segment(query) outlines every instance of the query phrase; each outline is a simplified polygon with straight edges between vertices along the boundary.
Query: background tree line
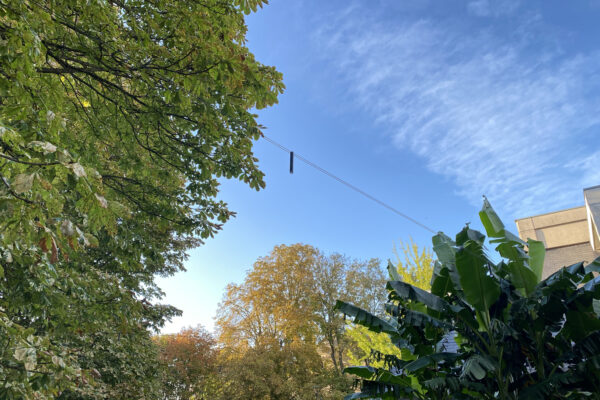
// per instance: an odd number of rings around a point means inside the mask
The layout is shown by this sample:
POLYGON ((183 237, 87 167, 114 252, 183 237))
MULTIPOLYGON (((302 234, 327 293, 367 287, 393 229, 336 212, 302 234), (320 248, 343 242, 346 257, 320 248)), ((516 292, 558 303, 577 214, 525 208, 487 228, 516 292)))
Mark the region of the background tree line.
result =
MULTIPOLYGON (((384 286, 389 277, 378 259, 359 261, 337 254, 326 255, 308 244, 277 245, 270 254, 257 260, 241 284, 228 284, 218 311, 215 336, 211 335, 201 327, 186 329, 176 335, 162 335, 155 339, 159 346, 164 369, 164 398, 169 399, 339 399, 352 390, 352 379, 343 374, 344 367, 357 363, 370 363, 371 347, 393 347, 387 335, 372 333, 361 326, 348 325, 335 306, 337 300, 353 301, 365 309, 377 314, 382 308, 387 296, 384 286)), ((433 270, 431 253, 425 250, 421 251, 412 242, 401 247, 402 259, 392 268, 411 282, 428 281, 433 270)))

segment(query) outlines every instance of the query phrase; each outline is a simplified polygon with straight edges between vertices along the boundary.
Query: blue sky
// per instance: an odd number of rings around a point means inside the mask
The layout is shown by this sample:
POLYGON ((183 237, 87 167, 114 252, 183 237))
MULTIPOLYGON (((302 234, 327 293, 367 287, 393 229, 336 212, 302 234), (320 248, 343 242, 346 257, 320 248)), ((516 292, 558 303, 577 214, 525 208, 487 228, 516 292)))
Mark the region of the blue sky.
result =
MULTIPOLYGON (((507 225, 514 229, 513 219, 583 204, 582 188, 600 184, 600 31, 600 1, 435 0, 377 1, 274 1, 248 19, 248 46, 262 63, 276 66, 283 74, 287 88, 278 105, 259 112, 259 120, 271 138, 434 229, 453 235, 468 221, 479 227, 477 214, 485 193, 507 225)), ((158 282, 166 293, 165 301, 183 310, 185 314, 165 327, 165 333, 200 324, 210 328, 224 288, 230 282, 241 282, 254 261, 278 244, 308 243, 328 252, 339 252, 355 258, 394 258, 393 246, 412 237, 420 246, 430 245, 431 234, 297 161, 294 175, 288 174, 288 155, 264 140, 257 142, 255 152, 266 175, 266 189, 258 193, 235 181, 223 182, 220 196, 237 214, 216 237, 192 252, 186 264, 188 271, 158 282)))

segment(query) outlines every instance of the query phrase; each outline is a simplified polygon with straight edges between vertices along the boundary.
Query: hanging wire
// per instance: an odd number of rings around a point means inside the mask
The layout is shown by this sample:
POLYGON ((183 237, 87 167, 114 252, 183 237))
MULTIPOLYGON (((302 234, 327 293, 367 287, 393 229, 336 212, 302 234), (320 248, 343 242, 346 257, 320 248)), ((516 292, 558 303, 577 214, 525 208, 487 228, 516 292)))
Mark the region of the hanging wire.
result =
POLYGON ((388 204, 376 198, 368 193, 337 176, 314 163, 297 153, 291 150, 263 134, 263 138, 270 143, 284 151, 290 153, 291 158, 289 159, 295 158, 303 162, 307 165, 313 168, 327 176, 335 180, 367 198, 375 202, 396 214, 408 220, 426 230, 436 235, 436 231, 424 224, 400 211, 388 204))

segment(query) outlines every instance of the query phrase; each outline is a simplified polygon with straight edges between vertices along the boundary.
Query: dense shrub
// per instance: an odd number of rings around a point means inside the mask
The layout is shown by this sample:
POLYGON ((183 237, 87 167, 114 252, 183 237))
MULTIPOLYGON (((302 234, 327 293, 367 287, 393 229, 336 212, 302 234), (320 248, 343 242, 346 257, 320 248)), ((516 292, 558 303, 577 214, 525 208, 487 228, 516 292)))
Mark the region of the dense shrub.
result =
POLYGON ((388 281, 389 301, 385 308, 390 318, 382 319, 348 303, 338 302, 337 308, 371 330, 387 332, 395 345, 411 353, 403 359, 396 356, 374 352, 373 356, 384 361, 385 368, 362 366, 346 368, 346 372, 357 375, 360 379, 360 392, 349 395, 347 399, 365 398, 402 399, 544 399, 585 398, 600 393, 600 278, 593 273, 600 271, 600 258, 586 266, 581 262, 561 269, 546 279, 541 280, 545 248, 541 242, 530 240, 526 243, 507 231, 486 199, 480 216, 486 231, 500 256, 497 263, 484 247, 485 236, 467 226, 452 240, 441 232, 432 238, 437 259, 430 293, 401 281, 388 281))

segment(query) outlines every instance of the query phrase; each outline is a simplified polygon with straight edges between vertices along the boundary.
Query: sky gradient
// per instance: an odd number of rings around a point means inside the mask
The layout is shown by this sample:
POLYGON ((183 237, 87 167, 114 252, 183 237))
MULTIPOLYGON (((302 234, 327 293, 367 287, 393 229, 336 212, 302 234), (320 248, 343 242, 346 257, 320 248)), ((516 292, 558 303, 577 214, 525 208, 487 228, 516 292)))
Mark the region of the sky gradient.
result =
MULTIPOLYGON (((600 35, 600 1, 523 1, 509 0, 439 1, 276 1, 248 18, 248 46, 262 64, 275 65, 283 74, 287 89, 276 106, 257 113, 269 137, 432 228, 453 235, 468 221, 479 229, 477 213, 484 193, 509 227, 515 231, 514 219, 583 204, 582 188, 600 184, 600 50, 597 39, 600 35)), ((235 181, 223 181, 220 196, 237 214, 216 237, 192 252, 186 264, 188 271, 159 281, 166 294, 165 301, 183 310, 185 314, 165 327, 165 333, 200 324, 212 330, 213 318, 227 282, 240 283, 257 258, 266 254, 277 244, 307 243, 329 252, 339 252, 355 258, 394 258, 393 246, 412 237, 421 246, 430 246, 430 233, 297 161, 294 175, 288 174, 289 155, 262 139, 254 147, 261 168, 266 174, 266 189, 258 193, 235 181)))

